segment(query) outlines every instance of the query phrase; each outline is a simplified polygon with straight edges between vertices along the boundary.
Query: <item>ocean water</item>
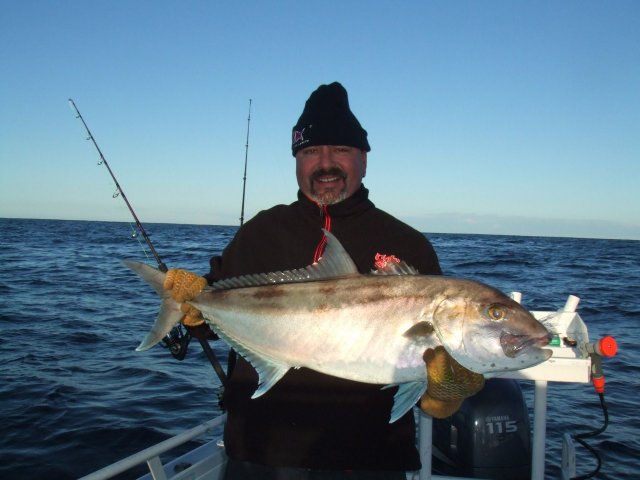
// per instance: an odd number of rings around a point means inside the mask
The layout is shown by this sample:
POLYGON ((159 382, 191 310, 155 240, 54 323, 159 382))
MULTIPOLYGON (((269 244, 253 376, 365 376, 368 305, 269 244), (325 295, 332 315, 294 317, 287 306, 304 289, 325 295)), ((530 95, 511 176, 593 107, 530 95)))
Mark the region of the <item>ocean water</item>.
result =
MULTIPOLYGON (((158 306, 157 297, 119 262, 122 258, 146 259, 129 223, 0 219, 0 478, 72 479, 86 474, 218 415, 218 380, 197 342, 192 342, 186 359, 178 362, 161 346, 140 354, 133 351, 154 320, 158 306)), ((640 417, 637 413, 637 397, 640 390, 640 241, 477 235, 428 234, 438 253, 445 273, 484 281, 504 291, 522 291, 524 305, 531 310, 555 310, 562 307, 569 293, 581 297, 578 310, 589 328, 591 339, 612 334, 618 341, 619 355, 604 362, 610 422, 607 432, 589 441, 601 454, 604 463, 598 479, 640 478, 640 417)), ((562 434, 592 430, 603 424, 599 401, 591 385, 549 384, 547 435, 547 478, 558 477, 562 434)), ((236 232, 234 227, 151 224, 145 226, 165 264, 206 273, 210 256, 220 252, 236 232)), ((596 463, 578 446, 580 473, 588 473, 596 463)), ((213 348, 223 361, 226 357, 226 347, 215 341, 213 348)), ((529 400, 534 386, 529 381, 521 384, 529 400)), ((133 478, 145 472, 143 468, 120 478, 133 478)))

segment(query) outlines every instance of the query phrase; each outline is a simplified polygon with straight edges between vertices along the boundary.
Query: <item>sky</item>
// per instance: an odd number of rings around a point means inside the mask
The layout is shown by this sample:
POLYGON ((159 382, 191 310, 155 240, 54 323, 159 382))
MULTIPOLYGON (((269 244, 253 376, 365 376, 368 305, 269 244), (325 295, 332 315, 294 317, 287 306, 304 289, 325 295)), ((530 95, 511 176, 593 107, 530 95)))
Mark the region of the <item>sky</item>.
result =
POLYGON ((247 156, 245 220, 262 209, 296 200, 295 163, 290 151, 291 131, 310 93, 320 85, 339 80, 348 90, 351 108, 369 134, 371 149, 364 183, 376 205, 423 232, 558 236, 640 240, 640 1, 348 1, 296 2, 284 1, 0 0, 0 217, 129 221, 131 216, 121 198, 112 198, 115 186, 67 100, 72 97, 142 223, 239 224, 245 160, 247 156))

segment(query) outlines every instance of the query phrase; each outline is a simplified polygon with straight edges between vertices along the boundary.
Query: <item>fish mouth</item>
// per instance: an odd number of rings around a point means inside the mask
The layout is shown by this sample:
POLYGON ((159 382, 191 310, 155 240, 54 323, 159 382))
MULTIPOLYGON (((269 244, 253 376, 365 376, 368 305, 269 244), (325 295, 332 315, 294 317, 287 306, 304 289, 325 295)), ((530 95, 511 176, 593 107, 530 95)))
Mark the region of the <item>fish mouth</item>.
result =
POLYGON ((500 344, 506 356, 510 358, 514 358, 532 349, 539 349, 547 345, 551 339, 551 335, 547 333, 547 334, 537 337, 532 337, 529 335, 519 335, 502 332, 500 339, 500 344))

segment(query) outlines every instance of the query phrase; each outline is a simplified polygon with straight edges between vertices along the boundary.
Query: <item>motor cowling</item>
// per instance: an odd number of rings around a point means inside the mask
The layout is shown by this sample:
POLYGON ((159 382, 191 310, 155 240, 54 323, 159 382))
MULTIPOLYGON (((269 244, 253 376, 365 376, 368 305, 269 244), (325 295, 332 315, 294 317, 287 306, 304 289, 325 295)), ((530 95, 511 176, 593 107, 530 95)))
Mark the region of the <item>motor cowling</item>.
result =
POLYGON ((437 473, 447 475, 506 480, 529 479, 531 474, 531 430, 527 406, 518 381, 508 379, 489 379, 481 391, 466 400, 458 411, 448 419, 433 419, 433 470, 437 473))

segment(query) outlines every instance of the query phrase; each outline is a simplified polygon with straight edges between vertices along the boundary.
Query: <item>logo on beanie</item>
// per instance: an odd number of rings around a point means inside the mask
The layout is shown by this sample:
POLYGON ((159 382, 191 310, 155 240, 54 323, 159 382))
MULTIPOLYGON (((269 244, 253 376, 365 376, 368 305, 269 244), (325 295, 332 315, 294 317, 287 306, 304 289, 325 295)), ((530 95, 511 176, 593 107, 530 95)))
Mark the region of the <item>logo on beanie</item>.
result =
POLYGON ((307 133, 304 132, 309 128, 310 129, 314 126, 310 125, 306 125, 306 126, 299 130, 293 130, 292 149, 293 147, 295 156, 295 152, 310 142, 310 139, 304 137, 307 133))
POLYGON ((293 133, 293 143, 295 144, 299 142, 303 142, 305 140, 304 139, 303 135, 306 128, 306 127, 301 130, 295 130, 293 133))

